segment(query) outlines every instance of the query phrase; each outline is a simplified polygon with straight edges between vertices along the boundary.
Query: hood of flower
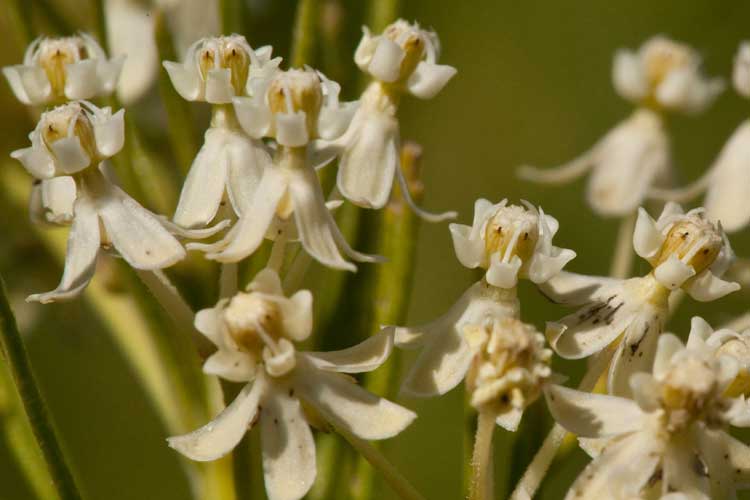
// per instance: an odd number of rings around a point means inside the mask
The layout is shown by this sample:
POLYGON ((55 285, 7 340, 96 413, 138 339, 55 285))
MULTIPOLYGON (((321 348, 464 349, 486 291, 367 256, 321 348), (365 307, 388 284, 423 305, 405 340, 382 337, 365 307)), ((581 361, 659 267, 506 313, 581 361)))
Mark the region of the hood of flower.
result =
POLYGON ((435 48, 430 33, 423 30, 416 24, 411 24, 404 20, 400 19, 387 27, 384 31, 382 36, 397 44, 404 51, 404 57, 401 63, 399 75, 400 80, 406 78, 415 70, 418 63, 425 58, 428 49, 434 53, 435 48))
POLYGON ((86 40, 79 36, 72 37, 48 38, 40 40, 31 56, 32 61, 42 67, 50 83, 53 95, 63 98, 66 80, 66 74, 65 69, 67 65, 96 56, 89 50, 86 40))
POLYGON ((689 68, 696 65, 698 57, 694 50, 688 46, 674 41, 664 37, 655 37, 646 42, 641 49, 641 56, 645 73, 651 90, 656 88, 673 72, 685 68, 689 68))
POLYGON ((686 264, 692 266, 696 274, 701 272, 713 264, 722 249, 724 241, 720 227, 707 219, 705 213, 702 209, 694 209, 665 227, 666 237, 657 256, 654 267, 666 261, 673 255, 686 264))
POLYGON ((231 73, 231 83, 236 95, 243 95, 246 86, 251 63, 250 48, 244 37, 237 35, 231 35, 204 39, 199 50, 195 54, 196 60, 202 79, 206 80, 210 69, 229 69, 231 73))
POLYGON ((55 108, 43 114, 40 120, 38 127, 42 140, 48 148, 55 142, 68 137, 78 137, 79 141, 90 158, 95 159, 98 155, 93 127, 90 118, 79 103, 69 103, 55 108))
POLYGON ((260 294, 240 292, 231 299, 222 312, 222 318, 227 332, 238 348, 249 353, 258 354, 266 343, 274 342, 283 336, 283 330, 280 311, 277 304, 260 294))
POLYGON ((487 256, 499 252, 501 261, 509 261, 513 256, 517 256, 524 262, 528 261, 535 250, 539 234, 539 213, 533 208, 511 205, 500 207, 492 216, 487 219, 483 232, 483 237, 487 256))
MULTIPOLYGON (((734 379, 724 391, 724 396, 731 397, 747 396, 750 392, 750 330, 740 334, 732 332, 731 336, 723 335, 723 340, 714 353, 715 357, 728 356, 736 360, 739 366, 737 375, 734 379)), ((718 330, 717 334, 723 334, 727 331, 718 330)), ((711 337, 707 343, 711 345, 711 337)))
POLYGON ((467 328, 466 335, 469 342, 476 350, 475 358, 470 372, 467 378, 467 386, 471 394, 471 404, 477 408, 488 408, 500 414, 511 409, 522 410, 539 396, 542 386, 551 375, 550 362, 552 351, 546 348, 544 336, 532 326, 511 317, 494 320, 491 325, 479 326, 467 328))
POLYGON ((320 79, 317 73, 311 70, 302 70, 292 69, 290 70, 277 72, 270 83, 268 91, 268 101, 271 112, 275 114, 285 114, 303 112, 306 116, 307 126, 311 137, 315 137, 317 130, 317 123, 323 103, 323 91, 320 79))

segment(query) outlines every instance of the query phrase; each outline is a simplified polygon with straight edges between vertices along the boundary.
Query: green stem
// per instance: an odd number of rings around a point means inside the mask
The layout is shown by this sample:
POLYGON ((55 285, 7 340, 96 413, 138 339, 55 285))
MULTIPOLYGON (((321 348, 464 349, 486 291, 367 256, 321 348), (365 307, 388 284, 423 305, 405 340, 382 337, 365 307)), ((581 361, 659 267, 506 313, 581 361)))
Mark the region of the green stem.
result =
POLYGON ((610 270, 610 276, 614 278, 624 279, 629 276, 632 265, 634 254, 632 244, 632 238, 636 220, 638 214, 634 213, 622 219, 619 227, 615 250, 610 270))
POLYGON ((69 36, 74 34, 76 30, 74 27, 73 23, 69 22, 58 9, 56 3, 49 0, 26 0, 27 3, 32 3, 38 11, 42 13, 51 26, 53 31, 60 35, 69 36))
POLYGON ((369 23, 369 28, 375 33, 380 33, 389 24, 396 20, 399 14, 400 8, 400 0, 373 0, 370 2, 369 23))
POLYGON ((50 474, 61 500, 76 500, 81 498, 72 473, 66 460, 33 374, 27 354, 14 317, 7 299, 5 284, 0 275, 0 336, 4 358, 9 367, 25 411, 48 468, 50 474))
POLYGON ((10 27, 17 44, 22 53, 33 37, 33 29, 31 15, 30 3, 25 0, 9 0, 4 10, 4 16, 6 20, 6 26, 10 27))
POLYGON ((492 441, 496 423, 494 415, 485 411, 480 411, 477 417, 477 427, 471 463, 472 467, 472 477, 469 498, 471 500, 490 500, 494 497, 493 492, 493 471, 492 467, 493 459, 493 452, 492 441))
POLYGON ((109 42, 107 34, 106 15, 106 8, 104 4, 104 0, 94 0, 92 3, 92 8, 95 20, 96 32, 100 44, 106 53, 109 53, 109 42))
POLYGON ((319 3, 319 0, 299 0, 297 7, 293 32, 292 46, 290 60, 290 68, 300 68, 307 64, 312 64, 315 48, 315 36, 319 3))
POLYGON ((242 33, 244 24, 244 15, 243 0, 220 0, 220 9, 222 29, 223 34, 227 35, 235 33, 242 33))
POLYGON ((378 449, 367 442, 362 440, 345 430, 337 427, 336 431, 363 457, 368 461, 373 468, 378 470, 392 490, 403 500, 426 500, 398 470, 378 449))

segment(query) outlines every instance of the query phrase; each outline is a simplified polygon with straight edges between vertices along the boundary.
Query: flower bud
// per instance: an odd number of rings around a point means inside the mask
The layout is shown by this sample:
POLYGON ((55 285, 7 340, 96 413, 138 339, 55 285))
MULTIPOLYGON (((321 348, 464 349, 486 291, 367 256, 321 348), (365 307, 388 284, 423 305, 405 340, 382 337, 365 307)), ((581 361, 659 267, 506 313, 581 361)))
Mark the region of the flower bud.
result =
POLYGON ((239 348, 247 352, 254 353, 260 352, 265 344, 280 339, 283 335, 282 318, 277 305, 273 302, 256 293, 241 293, 234 296, 223 311, 223 320, 229 334, 239 348))
POLYGON ((545 347, 545 337, 532 326, 510 316, 494 321, 489 325, 472 327, 466 331, 467 341, 476 351, 475 359, 467 379, 467 386, 471 394, 471 404, 476 408, 495 412, 499 415, 512 410, 521 411, 535 400, 541 392, 542 386, 551 375, 550 361, 553 352, 545 347))
POLYGON ((500 207, 495 214, 487 220, 484 230, 484 236, 485 248, 488 256, 498 252, 501 260, 506 261, 510 260, 513 256, 518 256, 524 263, 530 259, 536 246, 539 234, 538 223, 538 212, 514 205, 500 207))
POLYGON ((277 73, 269 86, 268 95, 269 106, 272 113, 277 114, 305 113, 307 130, 310 137, 315 137, 317 133, 317 123, 323 101, 323 96, 320 78, 314 71, 298 70, 291 70, 277 73))
POLYGON ((722 249, 723 241, 720 229, 706 218, 704 212, 693 212, 675 223, 668 233, 662 245, 654 266, 656 267, 666 261, 673 255, 685 264, 693 267, 696 275, 700 273, 713 264, 722 249))

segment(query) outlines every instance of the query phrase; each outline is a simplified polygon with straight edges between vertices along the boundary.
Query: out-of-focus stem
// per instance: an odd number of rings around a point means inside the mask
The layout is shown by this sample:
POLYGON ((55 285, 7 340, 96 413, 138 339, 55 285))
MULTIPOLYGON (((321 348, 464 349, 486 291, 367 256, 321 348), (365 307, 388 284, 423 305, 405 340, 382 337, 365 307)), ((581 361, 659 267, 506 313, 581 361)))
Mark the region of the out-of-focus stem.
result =
POLYGON ((619 227, 615 250, 610 270, 610 276, 614 278, 624 279, 629 276, 633 260, 632 238, 636 220, 637 214, 633 213, 622 219, 619 227))
MULTIPOLYGON (((160 68, 158 82, 161 99, 165 107, 168 123, 168 136, 171 148, 178 166, 178 172, 182 177, 186 176, 198 150, 198 146, 195 132, 191 126, 194 122, 188 102, 182 99, 180 95, 176 92, 166 71, 160 68)), ((154 15, 155 27, 155 34, 160 60, 176 61, 177 57, 172 38, 167 25, 165 15, 161 10, 157 10, 154 15)))
POLYGON ((27 354, 6 294, 5 283, 0 276, 0 341, 4 362, 8 364, 17 390, 37 442, 40 448, 56 490, 62 500, 77 500, 81 498, 72 473, 66 460, 33 374, 27 354))
POLYGON ((400 8, 400 0, 374 0, 369 3, 370 7, 369 17, 369 28, 375 33, 380 33, 386 26, 394 21, 398 17, 400 8))
POLYGON ((290 67, 295 68, 300 68, 307 64, 311 64, 313 60, 316 42, 315 37, 318 15, 319 0, 299 0, 297 6, 293 31, 292 47, 290 58, 290 67))
POLYGON ((493 473, 493 452, 492 441, 496 424, 494 416, 490 413, 485 411, 480 411, 477 417, 477 427, 471 463, 472 469, 472 478, 470 486, 469 500, 492 500, 494 497, 493 492, 494 488, 493 473))
POLYGON ((104 0, 94 0, 92 3, 92 8, 95 19, 96 33, 100 44, 105 52, 109 53, 109 42, 107 34, 106 15, 106 8, 104 0))
POLYGON ((242 33, 244 24, 244 15, 243 0, 220 0, 220 11, 222 27, 222 31, 225 36, 233 33, 242 33))
POLYGON ((34 4, 36 10, 38 10, 46 19, 54 31, 60 35, 69 36, 74 34, 76 30, 70 22, 63 16, 55 2, 48 0, 23 0, 24 3, 29 4, 34 4))
POLYGON ((5 5, 3 14, 6 20, 6 25, 11 28, 11 33, 17 44, 19 49, 23 52, 33 36, 33 27, 31 21, 30 2, 27 0, 9 0, 5 5))
POLYGON ((220 297, 225 298, 229 298, 235 295, 238 290, 238 263, 222 263, 220 269, 220 297))
POLYGON ((377 448, 355 436, 344 429, 336 428, 336 431, 362 456, 382 475, 386 482, 399 497, 404 500, 425 500, 424 498, 397 469, 387 459, 377 448))
POLYGON ((284 263, 284 256, 285 256, 288 238, 288 233, 285 225, 277 232, 272 246, 271 253, 267 263, 267 267, 274 270, 279 274, 284 263))
MULTIPOLYGON (((563 427, 556 423, 545 439, 541 447, 527 468, 523 476, 510 496, 510 500, 528 500, 534 496, 565 438, 568 433, 563 427)), ((595 357, 578 385, 578 390, 589 392, 593 390, 602 374, 607 369, 617 346, 610 346, 595 357)))

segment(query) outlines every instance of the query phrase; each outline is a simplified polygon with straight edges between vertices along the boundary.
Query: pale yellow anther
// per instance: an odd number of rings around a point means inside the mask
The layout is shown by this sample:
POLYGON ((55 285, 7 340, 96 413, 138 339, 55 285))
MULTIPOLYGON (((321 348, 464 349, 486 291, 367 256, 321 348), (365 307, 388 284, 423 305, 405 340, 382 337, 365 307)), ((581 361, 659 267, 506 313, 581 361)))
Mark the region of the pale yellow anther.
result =
POLYGON ((524 262, 531 258, 536 247, 539 232, 538 227, 538 214, 520 206, 511 205, 500 208, 492 218, 488 220, 484 232, 485 249, 488 255, 499 252, 499 256, 502 261, 510 260, 513 256, 517 256, 524 262))
POLYGON ((670 230, 661 248, 655 267, 669 259, 673 255, 692 267, 697 275, 714 263, 723 245, 723 239, 718 228, 701 214, 691 215, 675 224, 670 230))
POLYGON ((258 294, 241 292, 233 297, 223 312, 223 320, 229 334, 239 348, 247 352, 260 353, 264 345, 277 340, 282 337, 283 331, 281 315, 277 304, 258 294))

